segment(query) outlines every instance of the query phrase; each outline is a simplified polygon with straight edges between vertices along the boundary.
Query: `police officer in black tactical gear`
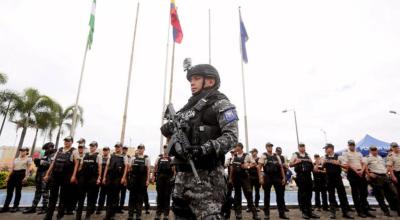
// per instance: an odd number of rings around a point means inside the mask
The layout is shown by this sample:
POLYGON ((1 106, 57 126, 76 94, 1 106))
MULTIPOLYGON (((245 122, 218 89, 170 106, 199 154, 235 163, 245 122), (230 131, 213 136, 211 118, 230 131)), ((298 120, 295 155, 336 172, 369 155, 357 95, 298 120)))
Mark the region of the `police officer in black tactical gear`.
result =
MULTIPOLYGON (((232 196, 233 188, 233 183, 230 181, 228 181, 227 188, 226 200, 222 208, 222 213, 225 219, 230 219, 231 211, 233 204, 234 204, 234 200, 232 196)), ((235 150, 231 150, 230 153, 230 157, 225 160, 224 168, 227 168, 227 179, 229 179, 232 168, 232 162, 235 155, 235 150)))
POLYGON ((324 211, 328 211, 327 187, 326 176, 326 172, 323 166, 322 160, 320 156, 321 155, 315 154, 314 157, 314 168, 313 173, 314 181, 315 201, 315 205, 318 211, 322 210, 321 209, 321 207, 324 211), (322 198, 322 203, 321 200, 321 196, 322 198))
MULTIPOLYGON (((249 170, 249 173, 250 185, 252 192, 254 188, 254 204, 257 211, 259 211, 260 190, 261 184, 260 186, 259 178, 258 167, 257 169, 259 159, 258 154, 258 150, 255 148, 253 148, 250 152, 252 157, 255 162, 249 170)), ((251 211, 249 206, 248 205, 247 212, 249 212, 251 211)))
MULTIPOLYGON (((78 201, 79 192, 80 188, 79 190, 78 184, 71 184, 71 191, 74 192, 78 192, 68 196, 68 200, 66 201, 66 205, 65 209, 66 209, 65 215, 72 215, 74 214, 74 210, 76 210, 78 201)), ((77 141, 78 145, 77 149, 78 155, 77 160, 79 164, 78 167, 79 168, 82 162, 83 158, 85 154, 86 148, 86 140, 83 138, 81 138, 77 141)), ((76 180, 78 180, 80 176, 80 170, 78 169, 76 176, 76 180)))
POLYGON ((284 187, 283 188, 283 192, 284 208, 285 212, 289 212, 289 210, 286 206, 285 200, 284 197, 285 197, 286 185, 288 182, 290 178, 289 176, 288 178, 288 172, 291 173, 291 172, 287 163, 286 158, 283 154, 282 156, 282 148, 278 146, 277 148, 276 146, 275 152, 279 157, 281 160, 285 175, 286 182, 284 187))
POLYGON ((270 195, 272 186, 274 186, 275 191, 276 195, 276 200, 278 208, 279 216, 282 219, 289 219, 285 213, 284 198, 283 189, 286 183, 285 175, 281 160, 279 156, 273 152, 273 144, 269 142, 266 145, 267 152, 263 153, 259 160, 259 165, 258 169, 259 173, 259 181, 262 185, 264 190, 264 206, 265 220, 270 220, 270 195), (262 168, 263 172, 260 172, 262 168))
POLYGON ((76 149, 72 147, 73 139, 70 135, 64 139, 64 147, 59 149, 55 154, 54 158, 43 180, 50 182, 50 192, 49 205, 48 210, 43 220, 51 220, 56 207, 57 201, 59 196, 58 210, 57 215, 57 219, 63 219, 64 213, 67 203, 65 202, 72 201, 68 198, 77 193, 71 191, 71 184, 77 184, 76 175, 78 168, 79 164, 77 160, 78 155, 76 149))
POLYGON ((178 111, 177 115, 181 123, 187 125, 182 130, 188 138, 190 147, 186 152, 192 156, 197 172, 202 184, 198 185, 194 179, 194 174, 186 158, 186 156, 174 151, 174 144, 177 143, 176 132, 173 122, 168 122, 162 126, 161 130, 164 136, 171 139, 170 143, 171 149, 170 154, 175 157, 173 162, 176 166, 177 173, 175 178, 174 189, 172 195, 173 204, 172 208, 174 212, 176 219, 214 219, 222 217, 221 212, 222 204, 224 203, 227 189, 223 166, 225 154, 229 152, 237 143, 238 134, 237 115, 235 108, 226 96, 218 91, 221 81, 217 70, 212 66, 208 64, 201 64, 191 67, 186 64, 187 74, 187 80, 190 81, 192 96, 184 107, 178 111))
POLYGON ((318 218, 320 217, 312 212, 312 206, 311 202, 312 198, 312 178, 313 164, 311 159, 305 150, 305 146, 303 143, 299 143, 298 148, 298 152, 295 152, 292 157, 289 166, 294 167, 296 174, 296 183, 298 187, 298 201, 302 215, 303 219, 318 218))
POLYGON ((142 144, 137 147, 136 155, 131 158, 129 166, 128 189, 130 190, 129 201, 129 209, 128 220, 133 218, 134 211, 136 214, 136 220, 141 219, 142 209, 143 205, 144 195, 146 192, 146 188, 149 184, 150 166, 150 161, 147 155, 144 155, 145 146, 142 144))
POLYGON ((98 144, 95 140, 89 144, 90 150, 89 152, 85 153, 81 162, 79 170, 80 170, 80 175, 78 179, 78 186, 79 190, 78 201, 78 205, 76 213, 76 220, 80 220, 82 216, 82 212, 85 199, 87 198, 87 203, 85 220, 89 220, 91 216, 94 212, 98 194, 98 186, 101 180, 101 174, 102 168, 101 163, 102 161, 100 156, 97 151, 98 144))
POLYGON ((34 198, 32 202, 32 206, 23 211, 24 214, 35 213, 40 200, 42 197, 42 207, 38 214, 46 213, 48 205, 49 195, 49 189, 48 184, 44 181, 44 177, 51 164, 51 159, 54 155, 55 151, 54 148, 54 144, 51 142, 47 142, 49 143, 44 144, 42 148, 43 154, 38 158, 34 159, 34 163, 37 168, 35 179, 36 190, 35 191, 34 198))
POLYGON ((107 195, 107 208, 106 215, 104 220, 109 220, 114 217, 116 212, 119 207, 119 196, 122 186, 126 184, 126 177, 128 166, 128 160, 127 156, 122 154, 122 144, 118 142, 115 145, 115 151, 110 157, 107 163, 103 177, 103 184, 105 184, 108 190, 107 195))
POLYGON ((105 184, 103 184, 103 176, 108 159, 109 161, 110 155, 110 148, 108 147, 103 147, 103 152, 101 166, 102 166, 101 173, 100 189, 98 201, 98 205, 97 209, 96 214, 101 214, 102 209, 103 210, 106 199, 107 193, 107 188, 105 184))
POLYGON ((250 185, 249 173, 248 172, 251 167, 255 165, 255 162, 252 157, 248 154, 243 152, 243 145, 240 143, 238 143, 235 150, 236 153, 233 159, 232 164, 232 170, 230 178, 230 182, 232 182, 234 187, 235 193, 234 199, 235 201, 235 209, 236 219, 242 219, 242 189, 249 207, 253 215, 253 219, 259 219, 258 215, 253 203, 251 190, 250 185))
MULTIPOLYGON (((119 200, 119 206, 116 212, 119 213, 123 213, 123 209, 125 202, 126 197, 127 187, 126 185, 122 185, 121 188, 119 200)), ((128 153, 128 148, 127 146, 123 146, 122 149, 122 154, 128 157, 128 162, 131 158, 131 157, 128 153)))
POLYGON ((338 154, 334 153, 334 146, 329 143, 324 147, 326 154, 322 162, 324 167, 326 171, 327 181, 327 187, 329 195, 330 209, 331 214, 330 219, 336 219, 336 208, 334 204, 336 203, 335 190, 337 190, 338 195, 343 216, 343 218, 352 219, 354 218, 348 214, 348 208, 349 204, 347 198, 345 188, 343 184, 341 173, 342 171, 342 166, 338 158, 338 154))
POLYGON ((155 220, 159 220, 162 214, 164 215, 163 220, 168 220, 170 206, 171 192, 172 188, 171 181, 175 174, 173 165, 171 163, 171 158, 166 151, 167 149, 167 145, 164 145, 163 150, 164 148, 164 153, 159 155, 155 163, 154 169, 154 173, 152 182, 156 182, 157 200, 157 204, 156 215, 155 220))

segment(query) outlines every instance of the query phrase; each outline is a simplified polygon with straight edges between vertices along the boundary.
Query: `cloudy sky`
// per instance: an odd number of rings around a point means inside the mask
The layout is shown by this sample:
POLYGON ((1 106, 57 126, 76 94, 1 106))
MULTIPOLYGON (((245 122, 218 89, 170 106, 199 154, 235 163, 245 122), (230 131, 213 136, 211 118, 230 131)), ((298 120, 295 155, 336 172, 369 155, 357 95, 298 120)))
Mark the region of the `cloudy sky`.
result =
MULTIPOLYGON (((182 68, 182 62, 185 57, 191 57, 194 64, 208 62, 208 10, 211 9, 211 62, 219 70, 222 80, 221 89, 237 107, 240 119, 244 119, 241 80, 239 37, 238 6, 242 6, 242 15, 249 37, 247 45, 249 61, 244 67, 246 81, 249 145, 262 151, 267 140, 283 148, 285 154, 291 154, 296 148, 296 138, 292 112, 284 114, 282 110, 288 108, 296 108, 300 140, 306 144, 311 153, 322 152, 321 148, 325 142, 322 130, 326 131, 328 140, 339 149, 344 148, 348 139, 360 140, 366 133, 386 141, 400 141, 400 115, 388 114, 389 110, 400 110, 399 94, 400 76, 400 2, 379 0, 341 1, 277 1, 255 0, 250 1, 234 0, 176 0, 184 36, 182 44, 176 45, 174 79, 172 100, 177 109, 190 97, 190 88, 182 68)), ((0 71, 9 75, 9 83, 4 87, 18 91, 31 87, 38 88, 41 93, 51 96, 64 106, 74 104, 88 29, 91 0, 56 1, 52 0, 1 0, 0 5, 0 71)), ((102 146, 112 146, 120 137, 123 108, 136 11, 137 0, 97 0, 97 8, 94 41, 92 48, 88 53, 82 88, 80 104, 84 109, 85 126, 78 128, 76 136, 98 141, 102 146)), ((161 117, 168 36, 169 0, 164 0, 141 1, 134 56, 127 129, 125 143, 135 146, 142 142, 153 159, 159 150, 161 117)), ((0 139, 0 145, 13 145, 18 137, 13 125, 8 122, 0 139)), ((34 130, 29 130, 24 145, 31 146, 33 140, 34 130)), ((244 142, 244 120, 240 120, 240 139, 244 142)), ((170 71, 172 45, 170 36, 168 67, 170 71)), ((42 145, 45 137, 40 137, 38 144, 42 145)))

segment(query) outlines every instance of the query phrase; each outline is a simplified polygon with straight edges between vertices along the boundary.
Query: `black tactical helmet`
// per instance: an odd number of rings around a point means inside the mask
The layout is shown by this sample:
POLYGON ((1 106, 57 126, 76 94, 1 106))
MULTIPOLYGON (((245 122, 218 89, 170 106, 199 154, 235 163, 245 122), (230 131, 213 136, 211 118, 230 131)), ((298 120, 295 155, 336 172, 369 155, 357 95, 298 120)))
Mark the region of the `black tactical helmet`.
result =
POLYGON ((187 70, 187 80, 191 81, 190 80, 191 76, 195 75, 199 75, 199 76, 215 78, 216 82, 214 87, 217 88, 219 88, 220 84, 220 77, 218 72, 214 66, 207 64, 199 64, 192 67, 187 70))

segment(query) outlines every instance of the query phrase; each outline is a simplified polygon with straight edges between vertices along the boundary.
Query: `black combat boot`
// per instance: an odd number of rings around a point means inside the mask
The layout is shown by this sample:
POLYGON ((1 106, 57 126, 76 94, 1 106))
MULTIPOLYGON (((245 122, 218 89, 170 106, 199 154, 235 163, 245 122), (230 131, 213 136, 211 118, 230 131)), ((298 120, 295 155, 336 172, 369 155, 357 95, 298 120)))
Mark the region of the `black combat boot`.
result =
POLYGON ((48 210, 47 206, 42 206, 44 207, 41 207, 39 211, 38 210, 37 214, 43 214, 47 213, 47 208, 48 210))
POLYGON ((279 213, 279 218, 282 219, 289 219, 289 217, 284 213, 286 212, 281 212, 283 213, 279 213))
POLYGON ((30 207, 24 210, 23 213, 23 214, 27 214, 34 213, 36 212, 36 208, 37 207, 34 206, 30 207))
POLYGON ((261 220, 259 216, 258 217, 258 213, 256 209, 255 208, 254 206, 252 210, 253 218, 255 220, 261 220))
POLYGON ((352 217, 347 211, 345 213, 344 211, 342 217, 348 219, 354 219, 353 215, 352 217))

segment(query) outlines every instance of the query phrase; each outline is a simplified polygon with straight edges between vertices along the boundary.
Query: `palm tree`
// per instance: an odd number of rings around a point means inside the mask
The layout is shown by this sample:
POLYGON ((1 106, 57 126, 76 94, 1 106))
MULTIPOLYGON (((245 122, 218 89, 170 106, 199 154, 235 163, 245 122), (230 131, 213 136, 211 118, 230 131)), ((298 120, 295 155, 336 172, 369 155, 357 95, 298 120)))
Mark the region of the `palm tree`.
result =
POLYGON ((15 106, 15 100, 18 96, 18 95, 15 91, 7 90, 2 90, 4 91, 0 92, 0 115, 4 115, 0 129, 0 136, 1 136, 4 126, 6 119, 9 113, 15 106))
POLYGON ((8 79, 7 75, 3 73, 0 72, 0 84, 6 84, 8 79))
POLYGON ((38 90, 33 88, 27 88, 22 95, 15 100, 15 107, 9 116, 11 116, 10 120, 18 126, 22 128, 22 131, 16 154, 16 158, 19 154, 19 149, 22 148, 23 144, 26 134, 28 128, 37 126, 37 122, 40 118, 42 114, 49 114, 56 109, 56 105, 54 101, 50 97, 40 94, 38 90), (14 116, 18 116, 17 118, 14 116))
MULTIPOLYGON (((56 112, 56 128, 58 128, 56 137, 55 148, 57 149, 58 147, 60 138, 63 133, 64 135, 65 129, 64 131, 65 127, 68 131, 71 131, 72 126, 73 112, 74 114, 75 105, 68 106, 65 110, 59 105, 56 112)), ((84 122, 83 117, 83 109, 82 107, 78 105, 77 110, 77 120, 81 125, 82 126, 84 122)), ((53 132, 53 128, 50 132, 50 136, 52 136, 53 132)))

